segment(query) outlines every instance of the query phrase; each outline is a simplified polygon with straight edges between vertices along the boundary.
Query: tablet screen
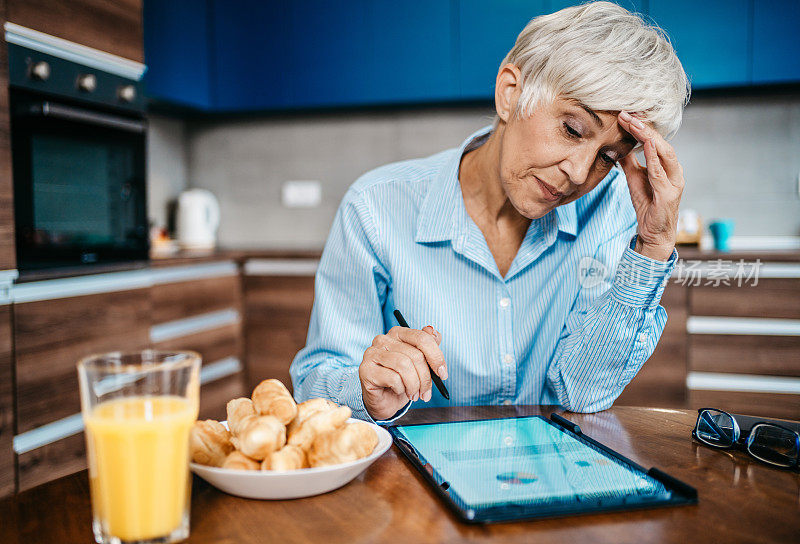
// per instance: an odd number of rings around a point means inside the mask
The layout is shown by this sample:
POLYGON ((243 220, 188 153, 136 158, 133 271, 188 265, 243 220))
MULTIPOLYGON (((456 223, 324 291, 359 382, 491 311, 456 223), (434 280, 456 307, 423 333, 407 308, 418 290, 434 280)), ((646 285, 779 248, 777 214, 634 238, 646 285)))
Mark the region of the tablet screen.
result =
POLYGON ((670 499, 671 492, 659 481, 572 436, 539 417, 519 418, 402 426, 396 427, 399 436, 412 445, 425 468, 432 474, 438 483, 447 482, 448 494, 467 508, 480 508, 522 503, 544 505, 583 502, 592 503, 621 501, 632 496, 656 499, 670 499))

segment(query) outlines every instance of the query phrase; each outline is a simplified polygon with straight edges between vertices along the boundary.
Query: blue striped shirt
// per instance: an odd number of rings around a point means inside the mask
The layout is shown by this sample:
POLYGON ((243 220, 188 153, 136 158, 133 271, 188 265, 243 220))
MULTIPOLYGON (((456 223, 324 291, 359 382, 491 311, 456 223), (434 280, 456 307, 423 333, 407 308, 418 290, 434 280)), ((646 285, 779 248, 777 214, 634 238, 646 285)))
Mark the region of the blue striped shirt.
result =
POLYGON ((623 172, 616 165, 593 191, 532 221, 509 271, 502 277, 482 233, 466 211, 458 179, 461 156, 487 139, 492 127, 484 127, 459 146, 426 158, 389 164, 366 173, 349 188, 338 210, 315 278, 315 297, 306 346, 296 355, 290 370, 297 401, 323 396, 353 409, 354 416, 371 421, 363 402, 358 371, 364 352, 376 337, 397 324, 391 312, 399 308, 413 328, 431 325, 442 333, 441 348, 448 366, 450 401, 444 399, 434 387, 432 400, 409 403, 394 419, 411 407, 507 404, 559 404, 570 411, 593 412, 608 408, 653 352, 666 322, 666 311, 658 304, 678 254, 674 252, 667 262, 654 261, 633 251, 636 220, 623 172))

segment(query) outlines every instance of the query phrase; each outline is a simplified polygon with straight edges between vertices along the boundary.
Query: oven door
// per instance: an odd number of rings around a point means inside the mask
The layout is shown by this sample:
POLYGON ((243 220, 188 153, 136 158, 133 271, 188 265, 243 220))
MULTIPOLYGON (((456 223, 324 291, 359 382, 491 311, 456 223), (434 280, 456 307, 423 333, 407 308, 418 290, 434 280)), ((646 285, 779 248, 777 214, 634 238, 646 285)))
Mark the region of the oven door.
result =
POLYGON ((149 247, 145 192, 145 154, 146 122, 140 117, 116 115, 41 99, 31 99, 12 93, 12 138, 17 254, 18 266, 21 272, 59 267, 147 260, 149 247))

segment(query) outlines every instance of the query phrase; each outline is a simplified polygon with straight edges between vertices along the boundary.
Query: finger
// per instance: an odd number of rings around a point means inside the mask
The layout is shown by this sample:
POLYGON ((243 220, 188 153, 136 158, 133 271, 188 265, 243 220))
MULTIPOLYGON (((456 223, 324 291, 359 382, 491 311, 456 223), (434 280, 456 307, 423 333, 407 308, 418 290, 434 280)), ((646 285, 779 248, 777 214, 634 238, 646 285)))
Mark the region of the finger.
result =
POLYGON ((379 349, 373 360, 379 365, 394 371, 399 374, 405 387, 405 393, 409 400, 417 400, 420 396, 420 380, 416 369, 410 358, 405 354, 395 351, 387 351, 379 349))
POLYGON ((407 328, 398 326, 391 329, 388 335, 396 338, 414 346, 421 351, 422 351, 430 368, 434 370, 441 379, 447 379, 447 369, 444 357, 437 343, 431 335, 420 330, 407 328))
POLYGON ((644 143, 648 140, 653 140, 657 153, 661 160, 663 168, 668 175, 667 179, 682 176, 681 167, 674 149, 652 126, 648 125, 626 112, 620 112, 619 117, 621 126, 635 137, 639 141, 644 143))
POLYGON ((432 327, 432 326, 429 325, 425 327, 424 326, 422 330, 433 336, 439 346, 441 343, 441 334, 432 327))
POLYGON ((392 370, 386 368, 376 364, 371 366, 364 374, 364 379, 376 389, 389 389, 398 396, 407 397, 404 384, 400 375, 392 370))
POLYGON ((649 200, 652 198, 652 189, 647 181, 646 168, 642 167, 633 153, 630 153, 618 161, 623 169, 632 198, 636 199, 649 200))
POLYGON ((663 189, 670 186, 670 181, 663 167, 660 159, 657 153, 653 140, 649 140, 645 143, 644 150, 648 175, 649 180, 654 189, 663 189))
POLYGON ((420 350, 413 346, 400 340, 390 339, 388 347, 390 351, 395 351, 404 354, 411 360, 419 378, 420 388, 419 393, 420 397, 427 402, 430 398, 432 394, 432 387, 431 372, 424 355, 420 350))

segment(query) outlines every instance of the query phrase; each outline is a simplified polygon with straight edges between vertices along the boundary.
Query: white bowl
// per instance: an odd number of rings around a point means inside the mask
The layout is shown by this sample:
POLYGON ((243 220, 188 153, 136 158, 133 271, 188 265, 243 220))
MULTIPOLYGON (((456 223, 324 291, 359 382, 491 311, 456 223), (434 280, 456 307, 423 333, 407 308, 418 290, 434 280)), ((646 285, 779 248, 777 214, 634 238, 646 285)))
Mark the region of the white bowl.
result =
MULTIPOLYGON (((225 469, 190 463, 191 470, 200 477, 220 490, 233 495, 255 499, 288 499, 312 496, 336 489, 348 483, 356 477, 378 458, 388 450, 392 443, 391 435, 380 426, 369 423, 377 433, 378 443, 373 452, 367 457, 351 462, 332 466, 301 469, 287 472, 253 471, 225 469)), ((226 427, 228 422, 222 422, 226 427)))

